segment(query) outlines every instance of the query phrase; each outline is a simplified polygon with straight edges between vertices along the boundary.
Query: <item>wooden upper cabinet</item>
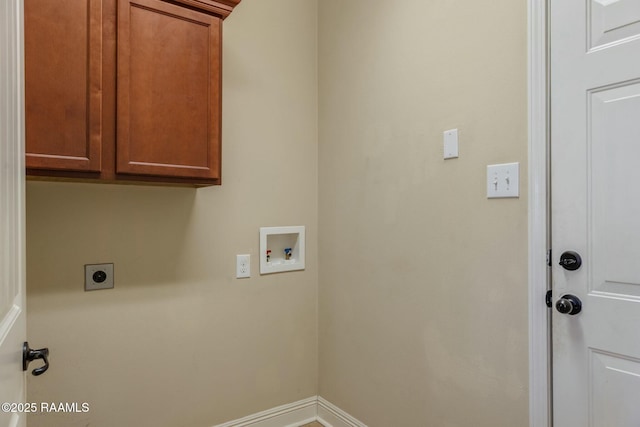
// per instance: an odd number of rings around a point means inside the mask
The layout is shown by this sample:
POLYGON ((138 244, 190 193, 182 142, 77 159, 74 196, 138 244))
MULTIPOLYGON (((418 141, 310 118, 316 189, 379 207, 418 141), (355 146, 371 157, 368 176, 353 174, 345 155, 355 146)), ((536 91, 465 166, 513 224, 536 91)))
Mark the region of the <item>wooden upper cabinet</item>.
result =
POLYGON ((241 0, 25 0, 26 167, 28 175, 35 176, 118 182, 144 181, 204 185, 219 184, 221 175, 221 41, 222 21, 241 0))
POLYGON ((117 117, 117 173, 175 177, 195 177, 214 180, 220 178, 221 58, 221 19, 159 0, 118 0, 117 117))
POLYGON ((60 0, 27 0, 24 5, 25 21, 25 49, 26 161, 26 168, 100 172, 101 168, 101 150, 103 126, 102 117, 102 4, 100 0, 65 1, 62 8, 60 0))

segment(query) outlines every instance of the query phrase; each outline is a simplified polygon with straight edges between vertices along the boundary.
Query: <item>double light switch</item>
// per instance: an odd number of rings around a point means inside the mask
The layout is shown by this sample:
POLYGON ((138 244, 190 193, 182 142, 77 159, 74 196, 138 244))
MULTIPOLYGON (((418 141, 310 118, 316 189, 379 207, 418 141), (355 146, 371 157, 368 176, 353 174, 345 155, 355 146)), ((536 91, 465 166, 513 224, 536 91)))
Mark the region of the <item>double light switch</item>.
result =
POLYGON ((519 163, 509 163, 507 164, 487 165, 487 198, 519 198, 519 163))

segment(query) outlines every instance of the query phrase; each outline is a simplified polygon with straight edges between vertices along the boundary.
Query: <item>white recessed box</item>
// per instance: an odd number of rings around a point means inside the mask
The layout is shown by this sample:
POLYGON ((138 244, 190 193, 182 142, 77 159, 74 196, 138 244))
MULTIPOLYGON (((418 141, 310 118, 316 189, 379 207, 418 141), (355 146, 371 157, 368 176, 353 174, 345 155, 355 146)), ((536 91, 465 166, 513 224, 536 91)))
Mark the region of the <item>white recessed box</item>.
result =
POLYGON ((260 227, 260 273, 265 274, 290 271, 301 270, 305 269, 305 226, 289 226, 285 227, 260 227))

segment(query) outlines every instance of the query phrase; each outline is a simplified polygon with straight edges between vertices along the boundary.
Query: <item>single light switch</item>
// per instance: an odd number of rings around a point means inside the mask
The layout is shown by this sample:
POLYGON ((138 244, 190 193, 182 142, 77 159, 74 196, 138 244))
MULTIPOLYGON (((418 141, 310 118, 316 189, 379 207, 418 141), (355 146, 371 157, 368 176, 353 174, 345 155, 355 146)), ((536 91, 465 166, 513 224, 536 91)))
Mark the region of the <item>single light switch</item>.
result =
POLYGON ((452 129, 444 132, 444 159, 458 158, 459 154, 458 141, 458 129, 452 129))
POLYGON ((511 163, 505 164, 491 165, 487 166, 487 198, 519 198, 519 163, 511 163))

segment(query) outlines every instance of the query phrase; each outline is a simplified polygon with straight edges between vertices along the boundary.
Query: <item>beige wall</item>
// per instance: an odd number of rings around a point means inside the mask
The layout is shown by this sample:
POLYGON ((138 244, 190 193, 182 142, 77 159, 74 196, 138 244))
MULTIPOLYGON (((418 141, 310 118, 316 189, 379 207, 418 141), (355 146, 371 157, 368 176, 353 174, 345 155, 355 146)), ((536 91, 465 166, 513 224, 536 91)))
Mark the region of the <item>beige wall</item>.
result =
POLYGON ((30 416, 30 427, 81 426, 209 426, 317 394, 317 102, 316 1, 282 0, 243 0, 224 25, 223 186, 197 189, 30 182, 27 187, 28 335, 31 345, 51 348, 51 370, 41 377, 28 377, 29 402, 89 402, 89 414, 30 416), (258 236, 259 226, 307 225, 306 271, 260 276, 258 266, 258 236), (83 264, 115 262, 115 290, 83 292, 83 264), (252 254, 252 279, 235 280, 235 254, 252 254))
POLYGON ((29 182, 27 187, 29 340, 34 346, 49 345, 53 368, 41 378, 29 378, 29 401, 87 401, 92 405, 89 414, 31 416, 29 426, 208 426, 318 394, 373 427, 433 426, 444 427, 509 427, 527 424, 527 385, 526 2, 409 1, 356 0, 244 0, 224 25, 224 186, 195 189, 29 182), (307 225, 307 267, 306 271, 259 277, 257 235, 261 225, 307 225), (486 164, 521 162, 521 198, 514 201, 485 199, 486 164), (116 289, 86 293, 82 289, 83 263, 115 262, 116 289), (460 159, 442 160, 442 131, 460 129, 460 159), (235 254, 250 252, 253 257, 253 277, 247 281, 234 279, 235 254))
POLYGON ((406 426, 470 427, 525 426, 528 422, 527 303, 526 2, 509 0, 482 2, 455 0, 444 1, 320 0, 319 5, 319 94, 320 342, 319 394, 371 427, 406 426), (521 197, 517 200, 486 200, 486 164, 521 162, 521 197), (460 130, 460 159, 443 161, 442 132, 453 127, 460 130))

